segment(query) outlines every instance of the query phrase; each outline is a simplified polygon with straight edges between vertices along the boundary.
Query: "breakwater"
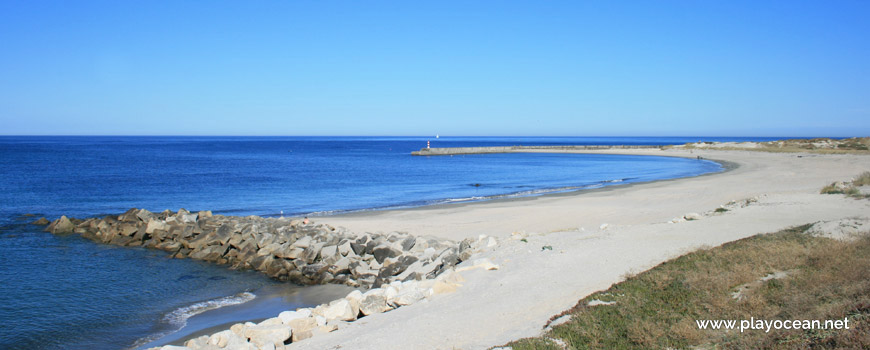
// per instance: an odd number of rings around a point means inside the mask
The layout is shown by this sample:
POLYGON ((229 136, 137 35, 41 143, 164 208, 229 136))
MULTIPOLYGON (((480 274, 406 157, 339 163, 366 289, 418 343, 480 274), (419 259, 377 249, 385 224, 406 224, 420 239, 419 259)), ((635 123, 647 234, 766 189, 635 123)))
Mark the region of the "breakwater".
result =
POLYGON ((596 150, 619 149, 658 149, 662 146, 636 145, 561 145, 559 146, 510 146, 488 147, 461 147, 439 148, 422 148, 421 150, 412 152, 412 155, 421 156, 444 155, 476 154, 505 153, 519 152, 527 150, 550 150, 554 151, 575 150, 596 150))
POLYGON ((238 323, 226 330, 190 339, 182 346, 168 345, 151 349, 172 350, 227 349, 273 350, 282 349, 289 344, 333 331, 356 319, 410 305, 438 294, 453 292, 463 280, 457 272, 465 269, 480 268, 490 270, 499 268, 486 259, 479 259, 459 270, 453 267, 482 251, 494 248, 498 243, 494 237, 481 236, 457 242, 396 232, 387 234, 353 233, 339 227, 286 218, 240 217, 214 215, 209 211, 190 212, 184 209, 157 213, 134 208, 120 215, 111 215, 101 218, 77 219, 64 216, 49 223, 44 217, 33 224, 46 225, 45 231, 55 234, 78 234, 93 241, 122 246, 140 246, 168 251, 174 258, 191 258, 229 265, 233 268, 258 270, 274 278, 303 284, 342 283, 364 289, 353 291, 345 297, 316 307, 285 311, 260 323, 238 323))
POLYGON ((356 287, 371 288, 397 281, 421 280, 432 277, 468 258, 473 251, 474 245, 468 242, 456 242, 429 237, 420 237, 398 232, 357 234, 325 224, 317 224, 286 218, 241 217, 214 215, 209 211, 192 212, 182 209, 176 212, 153 213, 147 210, 134 208, 120 215, 111 215, 101 218, 77 219, 64 216, 50 223, 45 230, 54 234, 66 234, 75 233, 93 241, 122 246, 139 246, 167 251, 172 257, 197 259, 230 266, 236 269, 253 269, 279 280, 305 284, 341 283, 356 287))

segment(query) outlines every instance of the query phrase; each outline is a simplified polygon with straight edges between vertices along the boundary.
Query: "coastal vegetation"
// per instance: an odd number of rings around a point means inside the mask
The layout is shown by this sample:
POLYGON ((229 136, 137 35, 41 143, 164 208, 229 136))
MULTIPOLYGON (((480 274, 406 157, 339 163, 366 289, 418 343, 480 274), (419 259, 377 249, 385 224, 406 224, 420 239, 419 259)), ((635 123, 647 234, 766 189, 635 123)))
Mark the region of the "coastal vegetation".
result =
POLYGON ((820 192, 822 194, 844 194, 850 197, 857 198, 870 198, 870 194, 867 194, 866 191, 862 191, 861 187, 870 185, 870 172, 864 172, 851 181, 847 182, 842 182, 840 181, 832 183, 822 188, 820 192))
POLYGON ((664 148, 692 149, 746 150, 754 151, 793 153, 844 154, 870 154, 870 137, 854 137, 852 138, 838 139, 824 138, 802 139, 792 139, 764 142, 700 142, 674 146, 668 146, 664 148))
POLYGON ((713 248, 700 250, 663 263, 652 269, 628 278, 606 290, 595 293, 579 301, 576 306, 553 318, 542 337, 522 339, 509 344, 514 350, 533 349, 654 349, 677 348, 724 349, 870 348, 870 236, 864 234, 850 240, 837 240, 808 234, 809 224, 774 233, 754 236, 713 248), (748 320, 752 318, 768 320, 841 320, 848 318, 849 329, 835 330, 749 330, 699 329, 696 320, 748 320))

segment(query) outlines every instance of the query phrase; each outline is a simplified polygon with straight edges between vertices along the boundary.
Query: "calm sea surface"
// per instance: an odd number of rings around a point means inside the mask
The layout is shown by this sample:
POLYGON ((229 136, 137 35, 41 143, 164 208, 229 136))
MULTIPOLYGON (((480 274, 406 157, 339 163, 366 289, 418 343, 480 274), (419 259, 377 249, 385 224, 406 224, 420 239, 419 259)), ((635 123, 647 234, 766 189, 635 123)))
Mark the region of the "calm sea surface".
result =
MULTIPOLYGON (((223 215, 323 215, 337 212, 405 207, 593 188, 607 185, 690 176, 722 170, 718 164, 702 160, 655 157, 594 155, 504 154, 427 157, 409 156, 431 140, 434 147, 583 144, 608 144, 663 145, 702 141, 766 141, 770 138, 554 138, 310 137, 0 137, 0 325, 0 349, 119 349, 139 345, 163 335, 177 336, 198 324, 202 329, 210 326, 208 315, 229 310, 247 302, 273 306, 263 298, 280 295, 279 307, 305 306, 317 302, 310 289, 274 282, 257 273, 236 271, 195 261, 167 259, 164 252, 108 246, 87 241, 76 236, 53 236, 28 223, 43 215, 53 220, 63 214, 80 218, 121 213, 134 206, 157 212, 167 209, 210 210, 223 215)), ((277 315, 268 308, 266 314, 238 314, 250 318, 277 315)), ((232 316, 223 316, 222 322, 234 321, 232 316)))

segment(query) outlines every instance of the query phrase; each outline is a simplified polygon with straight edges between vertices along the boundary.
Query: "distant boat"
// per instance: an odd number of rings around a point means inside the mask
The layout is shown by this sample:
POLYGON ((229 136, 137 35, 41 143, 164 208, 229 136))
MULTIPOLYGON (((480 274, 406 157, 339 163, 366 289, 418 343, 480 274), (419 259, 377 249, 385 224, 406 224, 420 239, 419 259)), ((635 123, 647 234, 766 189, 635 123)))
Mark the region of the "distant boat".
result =
POLYGON ((436 139, 440 138, 439 137, 438 133, 437 135, 436 133, 436 139))

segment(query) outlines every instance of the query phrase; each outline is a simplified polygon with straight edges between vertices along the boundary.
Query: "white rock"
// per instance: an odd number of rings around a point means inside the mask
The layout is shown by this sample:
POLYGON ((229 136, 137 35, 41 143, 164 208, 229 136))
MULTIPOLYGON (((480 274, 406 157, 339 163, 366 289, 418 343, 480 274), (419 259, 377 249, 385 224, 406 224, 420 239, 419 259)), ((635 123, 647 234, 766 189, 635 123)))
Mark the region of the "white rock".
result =
POLYGON ((274 349, 274 346, 279 345, 283 347, 284 342, 291 337, 292 330, 289 326, 283 325, 266 325, 262 326, 258 325, 256 326, 250 326, 245 329, 244 336, 250 339, 250 342, 261 349, 265 348, 269 348, 270 344, 274 349))
POLYGON ((240 338, 230 330, 226 330, 213 334, 209 337, 208 344, 222 348, 226 348, 229 343, 231 338, 235 337, 236 338, 240 338))
POLYGON ((324 311, 322 315, 327 321, 332 320, 350 321, 356 319, 356 315, 353 310, 351 303, 346 299, 340 299, 330 303, 324 311))
POLYGON ((437 251, 433 248, 429 247, 424 249, 423 253, 420 258, 420 260, 428 260, 434 257, 437 251))
POLYGON ((407 267, 402 273, 397 276, 397 280, 399 281, 403 280, 409 276, 413 273, 419 271, 424 266, 423 261, 416 261, 407 267))
POLYGON ((303 319, 311 316, 311 311, 308 309, 300 309, 296 311, 287 311, 281 312, 278 316, 281 320, 284 325, 289 324, 290 321, 297 319, 303 319))
POLYGON ((364 294, 360 291, 358 290, 354 290, 348 294, 345 298, 345 299, 352 300, 358 300, 362 299, 363 295, 364 294))
POLYGON ((181 215, 181 221, 185 223, 193 223, 197 221, 198 215, 196 214, 185 214, 181 215))
POLYGON ((148 222, 147 226, 146 227, 146 233, 150 234, 154 232, 156 230, 167 230, 167 225, 162 221, 151 218, 148 222))
POLYGON ((382 292, 381 294, 373 294, 366 296, 361 300, 360 307, 360 312, 364 315, 370 315, 376 313, 381 313, 387 311, 391 309, 391 307, 387 305, 387 300, 382 292))
POLYGON ((684 215, 683 218, 684 218, 688 221, 696 220, 700 220, 702 217, 700 214, 696 213, 692 212, 694 213, 689 213, 684 215))
POLYGON ((604 223, 599 226, 600 231, 601 230, 606 230, 609 226, 609 224, 605 223, 604 223))
POLYGON ((398 289, 391 285, 384 289, 384 296, 386 299, 388 303, 392 304, 391 300, 392 301, 398 293, 398 289))
POLYGON ((412 286, 404 288, 391 300, 391 303, 400 306, 410 305, 426 297, 424 289, 412 286))
POLYGON ((352 309, 352 313, 355 317, 359 314, 360 304, 363 297, 362 293, 358 290, 354 290, 345 297, 345 298, 349 303, 352 309))
POLYGON ((362 294, 363 298, 364 298, 370 295, 379 295, 383 296, 385 294, 385 290, 382 288, 374 288, 372 289, 371 289, 362 294))
POLYGON ((302 248, 308 248, 311 244, 312 240, 310 236, 303 236, 293 243, 294 246, 302 248))
POLYGON ((342 244, 338 246, 338 253, 344 256, 347 256, 348 254, 353 252, 349 239, 342 244))
POLYGON ((331 246, 325 246, 321 249, 321 253, 320 254, 322 259, 326 259, 326 258, 335 256, 337 253, 337 246, 333 245, 329 245, 331 246))
POLYGON ((265 320, 259 323, 258 325, 264 326, 273 325, 282 325, 283 323, 282 319, 278 317, 274 317, 265 320))
POLYGON ((198 349, 207 346, 209 337, 204 335, 202 336, 188 340, 184 345, 188 348, 194 349, 198 349))

